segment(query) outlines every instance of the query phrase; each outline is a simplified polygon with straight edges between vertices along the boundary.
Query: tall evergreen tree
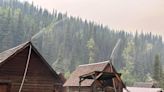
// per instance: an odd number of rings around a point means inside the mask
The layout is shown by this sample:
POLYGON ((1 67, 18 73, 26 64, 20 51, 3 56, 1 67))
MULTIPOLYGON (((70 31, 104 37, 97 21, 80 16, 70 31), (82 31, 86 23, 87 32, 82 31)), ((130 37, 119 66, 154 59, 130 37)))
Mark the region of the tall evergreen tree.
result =
POLYGON ((164 78, 164 72, 162 72, 160 84, 160 87, 164 89, 164 80, 163 82, 164 78))
POLYGON ((160 81, 162 74, 162 69, 160 61, 160 58, 158 54, 155 56, 154 65, 154 73, 153 77, 157 82, 161 82, 160 81))
POLYGON ((125 66, 121 71, 122 75, 123 73, 122 77, 124 81, 127 85, 133 85, 133 83, 134 83, 136 79, 134 75, 133 76, 134 66, 134 59, 133 61, 134 53, 134 44, 132 41, 128 43, 126 48, 124 49, 123 54, 125 65, 125 66))

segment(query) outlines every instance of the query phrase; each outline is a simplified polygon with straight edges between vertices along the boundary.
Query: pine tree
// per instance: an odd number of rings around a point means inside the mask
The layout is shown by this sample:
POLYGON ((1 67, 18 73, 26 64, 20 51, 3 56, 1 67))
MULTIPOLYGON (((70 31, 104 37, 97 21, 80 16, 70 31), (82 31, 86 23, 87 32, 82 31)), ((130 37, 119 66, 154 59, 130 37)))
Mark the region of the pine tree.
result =
POLYGON ((161 82, 160 81, 162 74, 162 69, 160 61, 160 58, 158 54, 155 56, 154 65, 154 75, 153 76, 154 80, 156 80, 157 82, 161 82))
POLYGON ((164 80, 163 82, 164 78, 164 72, 162 72, 160 84, 160 87, 164 89, 164 80))
POLYGON ((134 65, 134 59, 133 61, 134 53, 134 44, 132 41, 128 43, 126 48, 124 49, 123 54, 125 65, 125 66, 120 72, 123 74, 122 77, 124 81, 127 85, 133 85, 133 84, 136 80, 135 76, 133 75, 134 65))

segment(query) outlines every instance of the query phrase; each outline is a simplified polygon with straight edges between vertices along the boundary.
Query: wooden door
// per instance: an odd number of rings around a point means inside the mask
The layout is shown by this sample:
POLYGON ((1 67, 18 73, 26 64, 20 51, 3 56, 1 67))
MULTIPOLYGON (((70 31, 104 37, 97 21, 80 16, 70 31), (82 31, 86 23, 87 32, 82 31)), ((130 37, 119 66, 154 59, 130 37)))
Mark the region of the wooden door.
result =
POLYGON ((4 84, 0 84, 0 92, 8 92, 8 85, 4 84))

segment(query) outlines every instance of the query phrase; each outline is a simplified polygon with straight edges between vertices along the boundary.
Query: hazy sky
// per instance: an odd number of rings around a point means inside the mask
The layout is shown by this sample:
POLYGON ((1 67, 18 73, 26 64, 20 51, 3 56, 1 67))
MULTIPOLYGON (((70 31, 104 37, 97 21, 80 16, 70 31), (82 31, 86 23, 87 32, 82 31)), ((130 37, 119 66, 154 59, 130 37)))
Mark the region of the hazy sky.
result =
POLYGON ((31 2, 33 1, 35 5, 38 5, 48 9, 50 11, 52 11, 54 9, 56 10, 65 13, 66 11, 68 15, 77 16, 78 16, 84 19, 91 20, 95 21, 95 22, 104 24, 109 26, 109 28, 116 29, 122 29, 128 31, 135 32, 136 30, 146 32, 151 32, 163 35, 164 38, 164 0, 25 0, 31 2))

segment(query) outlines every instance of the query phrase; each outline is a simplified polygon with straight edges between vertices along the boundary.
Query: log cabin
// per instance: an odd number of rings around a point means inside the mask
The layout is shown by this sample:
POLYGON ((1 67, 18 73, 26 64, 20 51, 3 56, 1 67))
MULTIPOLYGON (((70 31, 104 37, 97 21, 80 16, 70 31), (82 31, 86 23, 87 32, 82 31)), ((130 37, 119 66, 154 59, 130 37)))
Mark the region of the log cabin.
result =
POLYGON ((112 64, 108 61, 104 61, 106 62, 95 63, 89 64, 79 65, 76 69, 71 75, 69 79, 67 80, 63 86, 66 88, 67 92, 123 92, 123 88, 127 89, 126 88, 126 87, 120 78, 121 74, 117 73, 115 69, 112 64))
POLYGON ((31 52, 30 54, 29 62, 26 75, 24 79, 24 83, 23 84, 20 92, 63 92, 63 91, 62 87, 63 83, 60 78, 60 77, 52 68, 37 50, 33 45, 31 42, 27 42, 20 45, 0 53, 0 92, 19 92, 21 84, 22 84, 23 77, 25 73, 25 67, 26 67, 29 54, 29 50, 31 52), (31 51, 30 50, 31 48, 31 51))

